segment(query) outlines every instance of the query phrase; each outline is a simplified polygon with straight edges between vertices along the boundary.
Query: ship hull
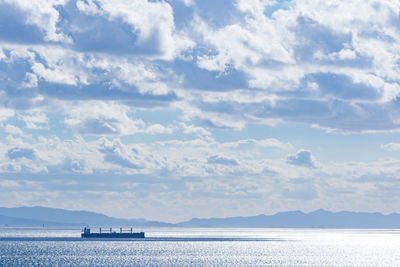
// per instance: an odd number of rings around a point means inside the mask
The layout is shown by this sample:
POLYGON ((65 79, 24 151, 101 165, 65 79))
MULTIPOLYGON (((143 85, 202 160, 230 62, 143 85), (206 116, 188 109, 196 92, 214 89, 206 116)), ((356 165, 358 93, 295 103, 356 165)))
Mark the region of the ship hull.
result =
POLYGON ((82 233, 81 236, 83 238, 145 238, 145 233, 143 232, 139 232, 141 233, 82 233))

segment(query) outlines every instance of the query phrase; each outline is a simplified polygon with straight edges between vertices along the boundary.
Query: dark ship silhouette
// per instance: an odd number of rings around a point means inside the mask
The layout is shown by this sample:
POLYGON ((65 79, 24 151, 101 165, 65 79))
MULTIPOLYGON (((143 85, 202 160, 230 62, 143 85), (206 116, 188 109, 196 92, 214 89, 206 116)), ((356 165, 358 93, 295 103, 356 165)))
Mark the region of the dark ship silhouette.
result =
POLYGON ((86 227, 82 230, 81 238, 86 238, 145 238, 145 233, 143 232, 132 232, 132 228, 131 227, 128 231, 122 228, 118 229, 121 231, 117 232, 113 231, 111 227, 105 231, 100 227, 98 232, 91 232, 90 228, 86 227))

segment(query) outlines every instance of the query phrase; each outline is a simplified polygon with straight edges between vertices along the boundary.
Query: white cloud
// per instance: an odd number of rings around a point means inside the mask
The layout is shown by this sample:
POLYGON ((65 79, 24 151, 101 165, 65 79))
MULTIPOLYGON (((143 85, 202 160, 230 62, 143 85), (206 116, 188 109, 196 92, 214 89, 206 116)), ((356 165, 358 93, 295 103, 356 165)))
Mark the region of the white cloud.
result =
POLYGON ((262 16, 265 10, 266 6, 271 6, 277 3, 277 1, 275 0, 238 0, 236 3, 237 8, 242 12, 247 12, 253 15, 258 16, 262 16))
POLYGON ((72 85, 77 85, 77 79, 72 75, 63 71, 60 69, 51 69, 47 68, 42 64, 37 62, 33 64, 32 69, 38 76, 44 79, 49 82, 56 83, 60 83, 72 85))
POLYGON ((343 49, 338 52, 333 53, 329 55, 329 58, 332 60, 338 59, 343 60, 349 60, 356 59, 357 56, 354 50, 347 49, 343 49))
POLYGON ((80 134, 89 135, 132 135, 137 133, 160 134, 170 134, 174 132, 171 126, 166 127, 160 124, 156 124, 146 123, 142 120, 138 119, 136 120, 132 118, 130 108, 114 101, 89 101, 77 106, 75 102, 65 106, 66 117, 63 122, 80 134))
POLYGON ((21 87, 26 88, 33 88, 37 87, 38 83, 38 80, 36 75, 32 73, 26 73, 25 79, 24 81, 21 85, 21 87))
POLYGON ((9 109, 0 107, 0 123, 7 120, 12 117, 13 117, 15 113, 13 109, 9 109))
POLYGON ((215 155, 210 157, 209 157, 207 161, 208 164, 217 164, 234 166, 238 166, 239 164, 236 159, 226 157, 219 155, 215 155))
MULTIPOLYGON (((113 19, 121 19, 127 24, 132 26, 132 31, 139 35, 138 42, 139 47, 146 49, 152 49, 161 53, 161 58, 169 60, 173 59, 182 50, 192 47, 194 43, 179 33, 175 32, 173 11, 170 5, 165 2, 152 2, 145 0, 136 0, 132 1, 126 0, 106 1, 100 0, 101 12, 113 19)), ((87 5, 80 4, 77 6, 88 12, 95 12, 95 8, 90 3, 87 5)))
MULTIPOLYGON (((115 84, 118 88, 120 81, 138 87, 140 93, 145 94, 164 95, 168 94, 171 90, 168 85, 160 81, 165 77, 158 70, 150 64, 146 64, 142 62, 136 62, 133 65, 132 62, 118 62, 120 63, 111 65, 108 71, 114 72, 116 77, 115 84)), ((169 74, 173 75, 172 73, 169 74)))
POLYGON ((102 12, 98 5, 92 0, 82 1, 83 0, 78 0, 76 3, 76 7, 81 11, 87 14, 94 15, 101 13, 103 13, 102 12))
POLYGON ((3 188, 15 188, 20 186, 18 181, 11 180, 5 179, 0 179, 0 187, 3 188))
POLYGON ((254 145, 255 147, 268 148, 275 148, 283 150, 289 150, 293 149, 293 148, 292 144, 288 143, 284 143, 274 138, 269 138, 267 139, 263 139, 259 140, 253 139, 247 139, 241 140, 234 142, 230 142, 224 143, 224 146, 235 148, 236 148, 242 145, 254 145))
POLYGON ((193 125, 187 125, 186 123, 182 122, 180 124, 181 128, 182 127, 185 134, 195 134, 201 136, 210 136, 211 134, 211 133, 202 127, 198 127, 193 125))
POLYGON ((23 133, 21 129, 13 125, 9 124, 8 123, 5 127, 5 132, 10 133, 8 134, 19 135, 23 135, 23 133))
POLYGON ((180 0, 183 1, 186 6, 190 6, 194 5, 194 0, 180 0))
MULTIPOLYGON (((286 163, 286 158, 265 160, 259 158, 247 159, 244 152, 230 153, 225 143, 220 143, 211 140, 167 141, 150 144, 125 144, 119 139, 103 138, 97 141, 86 141, 79 137, 63 141, 57 138, 48 138, 40 137, 30 144, 22 139, 9 138, 9 143, 5 144, 0 143, 0 151, 12 150, 13 160, 0 155, 0 172, 14 173, 16 183, 10 184, 10 190, 24 190, 29 194, 32 190, 36 192, 51 189, 55 192, 62 192, 55 182, 44 180, 24 180, 16 174, 21 171, 36 173, 35 178, 48 171, 53 175, 68 175, 72 172, 88 175, 95 173, 96 180, 90 182, 93 194, 124 194, 129 185, 142 200, 150 201, 155 192, 159 200, 163 202, 178 198, 183 201, 192 196, 202 203, 199 208, 203 209, 211 199, 230 199, 230 204, 238 199, 242 200, 235 205, 253 206, 253 201, 268 200, 286 204, 279 206, 277 210, 292 208, 299 201, 308 208, 329 207, 333 209, 343 209, 344 205, 339 199, 350 202, 360 209, 368 209, 367 205, 357 202, 358 197, 370 201, 383 201, 375 196, 387 192, 386 198, 393 199, 397 196, 387 191, 387 186, 396 183, 400 169, 398 161, 371 162, 367 163, 357 162, 318 164, 318 168, 305 168, 301 166, 286 163), (22 157, 21 150, 11 149, 15 147, 35 151, 35 156, 30 159, 22 157), (117 188, 102 178, 101 173, 106 173, 121 185, 117 188), (146 175, 145 181, 137 178, 133 180, 131 175, 146 175), (35 182, 34 189, 26 182, 35 182), (306 204, 302 200, 311 201, 306 204), (153 194, 148 195, 149 189, 153 194), (156 180, 161 176, 163 180, 156 180), (168 195, 170 191, 175 194, 168 195)), ((81 185, 77 191, 76 185, 85 182, 80 175, 76 178, 71 177, 69 181, 60 181, 62 188, 73 188, 79 196, 85 189, 81 185)), ((255 208, 249 210, 253 215, 262 212, 255 208)), ((247 140, 237 140, 239 144, 248 144, 247 140)), ((158 205, 149 207, 153 212, 158 205)), ((234 216, 236 212, 227 206, 234 216)), ((388 212, 394 208, 385 206, 388 212)), ((135 200, 133 196, 124 199, 135 200)), ((295 155, 299 156, 304 151, 300 151, 295 155)), ((56 201, 56 195, 50 198, 56 201)), ((195 216, 194 212, 187 216, 195 216)))
MULTIPOLYGON (((0 5, 11 5, 20 11, 15 19, 28 29, 38 29, 40 36, 0 31, 0 126, 3 134, 0 140, 0 173, 11 173, 15 179, 0 180, 0 186, 35 191, 23 195, 21 191, 7 192, 9 200, 18 198, 19 203, 57 203, 44 198, 77 205, 74 197, 66 198, 74 190, 77 197, 91 196, 105 204, 110 198, 120 203, 145 203, 138 210, 149 216, 165 213, 170 207, 177 216, 193 216, 194 209, 207 216, 218 215, 223 211, 237 215, 237 210, 245 210, 254 214, 277 210, 321 208, 346 209, 350 202, 355 210, 372 209, 370 202, 386 211, 398 210, 398 179, 400 172, 398 161, 358 162, 316 162, 310 151, 297 149, 298 140, 270 138, 292 124, 303 123, 333 132, 398 132, 400 125, 398 106, 400 71, 399 67, 400 35, 398 30, 400 3, 394 0, 316 1, 303 0, 295 1, 251 0, 225 1, 224 12, 215 16, 214 1, 179 0, 179 10, 174 10, 176 2, 135 0, 96 1, 92 0, 64 1, 0 1, 0 5), (257 124, 279 127, 269 132, 259 132, 257 124), (83 183, 90 184, 94 191, 82 193, 83 183), (20 173, 36 173, 25 181, 20 173), (106 181, 110 177, 122 180, 115 184, 106 181), (210 200, 220 203, 210 211, 210 200), (60 129, 58 120, 68 127, 67 131, 60 129), (29 131, 31 135, 24 134, 25 128, 41 130, 29 131), (54 176, 68 178, 57 182, 54 176), (260 203, 268 203, 261 210, 260 203), (236 136, 242 137, 228 142, 236 136)), ((381 145, 385 151, 398 151, 400 147, 396 142, 381 145)), ((319 140, 306 139, 313 144, 319 140)))
POLYGON ((1 48, 0 51, 0 60, 3 60, 7 58, 7 57, 2 50, 1 48))
MULTIPOLYGON (((195 121, 202 126, 207 126, 211 128, 225 128, 229 129, 240 130, 244 128, 246 123, 242 118, 238 118, 234 115, 238 114, 231 114, 225 113, 219 114, 215 112, 211 111, 205 111, 195 105, 198 103, 194 102, 193 104, 182 102, 174 103, 174 107, 181 109, 185 111, 183 119, 187 121, 195 121)), ((190 96, 191 99, 193 96, 190 96)))
MULTIPOLYGON (((384 104, 394 102, 400 91, 397 57, 399 35, 392 24, 400 4, 390 1, 379 2, 379 13, 374 6, 375 1, 339 1, 334 5, 330 2, 295 1, 283 4, 275 1, 238 1, 229 6, 237 12, 225 24, 214 23, 197 11, 199 4, 186 3, 194 13, 194 20, 183 25, 174 16, 173 5, 166 2, 131 1, 119 0, 114 2, 100 1, 77 1, 76 5, 81 12, 88 15, 84 20, 89 22, 98 18, 108 22, 113 27, 122 27, 121 21, 127 24, 133 47, 137 45, 148 46, 148 42, 155 44, 155 51, 128 50, 119 55, 117 51, 82 48, 78 46, 81 37, 71 28, 76 22, 73 17, 68 17, 68 23, 56 23, 62 19, 58 9, 64 9, 68 14, 70 6, 61 1, 50 1, 43 5, 43 10, 38 9, 39 4, 29 4, 19 1, 14 5, 37 17, 49 16, 47 33, 54 32, 61 35, 72 34, 75 39, 75 44, 20 44, 2 43, 2 57, 16 72, 24 70, 20 75, 4 78, 10 87, 32 89, 32 94, 47 95, 46 101, 29 102, 34 98, 14 100, 25 108, 50 104, 52 97, 74 99, 84 97, 91 100, 106 97, 119 101, 135 101, 137 96, 142 105, 147 105, 147 99, 142 99, 136 95, 154 95, 154 105, 167 105, 179 98, 173 105, 183 111, 185 119, 199 127, 243 129, 248 122, 274 125, 282 121, 296 121, 342 131, 392 130, 398 128, 396 109, 384 104), (211 91, 207 84, 216 84, 211 80, 203 86, 201 78, 189 80, 190 75, 197 77, 196 71, 210 71, 216 82, 223 84, 232 83, 227 90, 217 84, 211 91), (368 116, 369 110, 384 110, 388 117, 379 124, 374 123, 372 116, 368 116), (314 112, 305 114, 304 101, 314 102, 314 112), (354 117, 362 118, 358 124, 342 123, 354 117), (334 105, 347 106, 348 112, 339 113, 334 105), (182 67, 172 58, 184 59, 188 67, 182 67), (266 10, 284 6, 267 17, 266 10), (333 90, 328 84, 335 84, 343 90, 333 90), (368 16, 361 16, 354 10, 363 10, 368 16), (220 106, 227 108, 209 108, 211 103, 220 106), (319 114, 324 114, 331 119, 323 119, 319 114), (51 94, 58 90, 66 94, 51 94), (373 22, 367 17, 375 17, 373 22), (164 97, 164 102, 156 102, 164 97)), ((44 19, 36 19, 34 25, 44 25, 44 19)))
POLYGON ((33 110, 22 114, 18 114, 18 119, 21 120, 25 123, 25 127, 29 129, 41 129, 47 127, 49 122, 46 113, 43 112, 39 110, 33 110))
POLYGON ((131 169, 140 169, 144 168, 144 162, 141 161, 140 156, 136 150, 129 150, 129 148, 123 144, 122 144, 120 140, 116 139, 111 142, 104 138, 100 140, 99 151, 104 154, 104 161, 121 166, 121 167, 131 169))
POLYGON ((17 6, 19 8, 28 14, 27 15, 25 23, 35 25, 43 31, 45 36, 44 40, 48 41, 71 42, 71 40, 64 34, 59 32, 59 28, 56 26, 59 21, 59 13, 56 8, 56 6, 61 5, 65 5, 66 1, 64 0, 39 0, 35 1, 13 0, 2 0, 0 3, 5 3, 17 6))
POLYGON ((72 106, 71 109, 66 111, 67 116, 64 121, 65 124, 80 133, 85 134, 102 135, 106 134, 123 135, 132 134, 136 133, 146 126, 142 120, 134 120, 129 117, 127 113, 129 110, 126 106, 113 102, 90 101, 90 102, 83 103, 79 106, 72 106))
POLYGON ((272 60, 283 63, 294 63, 292 54, 288 47, 286 47, 286 39, 290 38, 290 33, 286 31, 287 36, 284 35, 284 29, 273 21, 269 20, 262 15, 253 19, 247 19, 244 24, 232 24, 220 29, 212 29, 197 17, 192 26, 203 35, 204 41, 216 49, 217 55, 205 55, 198 57, 198 65, 203 68, 210 70, 217 70, 223 72, 228 64, 233 64, 236 69, 243 70, 251 74, 251 71, 248 66, 260 64, 264 60, 272 60))
POLYGON ((163 125, 159 124, 151 124, 150 126, 149 124, 145 131, 146 133, 153 134, 171 134, 173 133, 173 129, 170 127, 164 127, 163 125))
MULTIPOLYGON (((383 1, 379 3, 379 15, 374 1, 341 1, 333 3, 328 1, 304 1, 288 2, 285 9, 278 10, 270 17, 265 16, 265 10, 270 6, 278 5, 277 1, 237 1, 236 8, 243 13, 243 18, 233 18, 228 25, 218 26, 198 16, 194 19, 193 28, 204 38, 196 41, 207 47, 197 57, 197 66, 212 71, 218 71, 224 76, 228 68, 241 71, 247 75, 247 82, 250 87, 265 89, 264 96, 272 96, 283 93, 286 101, 293 103, 301 99, 304 83, 312 85, 320 90, 308 90, 307 99, 327 100, 322 105, 328 108, 331 102, 353 95, 353 103, 374 103, 376 108, 380 108, 377 101, 383 103, 395 100, 399 93, 398 75, 396 59, 399 51, 398 42, 400 35, 393 29, 393 22, 396 18, 396 10, 399 10, 399 4, 392 1, 383 1), (337 85, 345 87, 348 95, 336 95, 337 92, 325 89, 328 84, 336 82, 337 77, 350 77, 349 84, 337 85), (316 83, 308 78, 323 73, 332 74, 332 80, 316 83), (293 91, 292 95, 285 94, 286 91, 293 91), (362 17, 358 10, 363 10, 362 17), (356 92, 363 87, 363 92, 356 92), (370 17, 376 18, 371 22, 370 17)), ((306 124, 311 120, 316 124, 325 124, 316 117, 310 117, 306 124)), ((342 126, 332 121, 330 127, 340 129, 342 126)), ((287 110, 280 110, 274 117, 280 117, 287 110)), ((231 97, 232 107, 238 107, 240 102, 232 101, 231 97)), ((389 128, 398 128, 394 121, 389 128)), ((353 126, 355 131, 364 130, 353 126)), ((366 127, 375 128, 372 124, 366 127)), ((352 116, 347 113, 343 117, 352 116)), ((332 110, 332 116, 336 116, 332 110)), ((315 114, 321 113, 315 110, 315 114)), ((251 114, 245 114, 252 118, 251 114)))
POLYGON ((287 163, 289 164, 307 167, 310 168, 315 168, 315 160, 312 155, 311 151, 305 150, 299 150, 296 154, 292 155, 289 155, 286 160, 287 163))
POLYGON ((396 151, 400 150, 400 143, 389 143, 381 145, 381 148, 389 151, 396 151))
POLYGON ((94 169, 102 170, 107 167, 104 166, 101 153, 97 151, 97 143, 89 143, 78 137, 73 140, 61 140, 56 137, 51 137, 47 138, 42 136, 37 137, 21 136, 16 137, 8 136, 5 144, 0 143, 0 147, 3 151, 7 151, 3 158, 0 156, 0 172, 9 172, 16 173, 16 177, 20 177, 17 175, 20 171, 34 173, 58 174, 75 172, 90 174, 94 169))

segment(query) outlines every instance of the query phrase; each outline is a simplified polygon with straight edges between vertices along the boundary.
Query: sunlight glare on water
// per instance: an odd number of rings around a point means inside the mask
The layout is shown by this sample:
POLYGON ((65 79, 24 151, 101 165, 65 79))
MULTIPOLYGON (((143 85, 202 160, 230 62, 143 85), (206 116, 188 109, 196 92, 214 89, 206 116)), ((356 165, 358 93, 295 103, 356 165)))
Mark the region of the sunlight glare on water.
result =
POLYGON ((393 230, 344 230, 310 229, 197 229, 162 228, 146 229, 146 240, 81 240, 79 229, 44 229, 0 228, 0 266, 117 266, 187 266, 191 265, 224 266, 344 266, 397 266, 400 261, 400 246, 399 231, 393 230))

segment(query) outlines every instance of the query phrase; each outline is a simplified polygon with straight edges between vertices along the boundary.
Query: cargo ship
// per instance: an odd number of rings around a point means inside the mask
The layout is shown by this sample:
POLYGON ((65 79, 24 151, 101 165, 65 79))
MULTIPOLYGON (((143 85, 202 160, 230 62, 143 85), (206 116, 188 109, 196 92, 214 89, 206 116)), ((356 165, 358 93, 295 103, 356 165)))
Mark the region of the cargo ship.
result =
POLYGON ((128 229, 128 230, 121 228, 119 228, 119 232, 113 231, 113 229, 111 228, 102 229, 100 226, 99 231, 100 232, 91 232, 91 228, 85 227, 82 231, 81 237, 84 238, 145 238, 145 233, 143 232, 132 232, 132 228, 128 229))

